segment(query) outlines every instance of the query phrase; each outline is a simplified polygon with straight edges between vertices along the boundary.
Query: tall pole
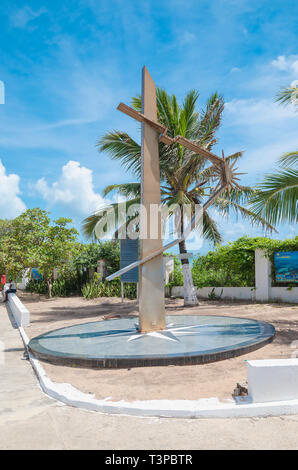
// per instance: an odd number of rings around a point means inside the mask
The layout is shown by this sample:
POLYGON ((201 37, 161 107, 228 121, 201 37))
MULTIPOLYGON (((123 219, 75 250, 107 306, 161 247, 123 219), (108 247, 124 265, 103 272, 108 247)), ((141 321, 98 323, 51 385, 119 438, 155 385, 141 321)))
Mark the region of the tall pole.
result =
MULTIPOLYGON (((141 181, 142 193, 141 201, 142 205, 140 225, 140 258, 144 258, 157 250, 162 250, 163 243, 162 239, 161 216, 160 172, 159 159, 159 135, 157 131, 147 123, 143 121, 142 126, 142 177, 141 181)), ((140 267, 139 318, 139 328, 140 332, 147 332, 165 329, 166 325, 165 316, 164 289, 163 256, 162 251, 161 254, 140 267)), ((157 118, 156 90, 155 85, 146 67, 144 67, 142 73, 142 113, 148 118, 156 122, 157 118)))

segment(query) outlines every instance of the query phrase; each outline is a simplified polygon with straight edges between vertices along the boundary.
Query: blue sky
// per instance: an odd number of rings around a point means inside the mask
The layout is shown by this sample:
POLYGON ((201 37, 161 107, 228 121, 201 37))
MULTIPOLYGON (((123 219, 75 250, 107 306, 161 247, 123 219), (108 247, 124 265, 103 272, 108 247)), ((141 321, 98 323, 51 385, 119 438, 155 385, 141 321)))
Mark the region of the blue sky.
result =
MULTIPOLYGON (((210 92, 218 91, 224 95, 226 103, 223 123, 216 151, 228 153, 245 150, 240 169, 248 174, 243 177, 243 183, 253 184, 261 180, 265 172, 272 171, 280 153, 298 149, 298 113, 292 109, 279 106, 273 101, 277 90, 298 79, 297 2, 289 0, 264 1, 260 0, 168 1, 119 1, 85 0, 16 2, 3 0, 0 7, 1 22, 0 41, 0 80, 5 84, 5 104, 0 104, 0 217, 13 217, 26 208, 38 206, 50 210, 54 217, 71 216, 78 227, 82 219, 102 203, 101 190, 109 183, 131 181, 132 177, 106 155, 98 153, 95 146, 97 139, 111 129, 125 130, 138 137, 135 123, 115 109, 121 100, 129 104, 130 97, 140 91, 141 69, 145 63, 156 83, 181 99, 192 88, 199 90, 202 107, 210 92)), ((250 227, 246 222, 232 218, 229 222, 218 219, 226 242, 244 234, 261 235, 262 231, 250 227)), ((285 225, 279 228, 279 238, 293 237, 297 232, 297 227, 285 225)))

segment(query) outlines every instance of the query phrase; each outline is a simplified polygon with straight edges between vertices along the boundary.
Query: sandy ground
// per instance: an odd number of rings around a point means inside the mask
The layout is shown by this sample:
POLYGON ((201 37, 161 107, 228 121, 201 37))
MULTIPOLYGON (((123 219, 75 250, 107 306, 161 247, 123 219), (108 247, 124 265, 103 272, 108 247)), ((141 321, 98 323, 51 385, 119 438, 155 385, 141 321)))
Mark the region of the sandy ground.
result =
MULTIPOLYGON (((109 456, 117 450, 141 449, 172 450, 175 455, 175 449, 179 450, 198 449, 208 450, 218 449, 231 450, 256 449, 298 449, 298 416, 290 416, 259 418, 225 419, 189 419, 145 418, 96 413, 62 405, 43 394, 38 386, 37 379, 29 362, 22 359, 24 351, 23 344, 18 330, 13 328, 4 306, 0 306, 0 344, 4 345, 4 363, 0 364, 0 450, 23 450, 80 450, 95 449, 110 450, 109 456)), ((138 456, 137 451, 130 455, 138 456)))
MULTIPOLYGON (((46 372, 53 381, 70 383, 83 392, 95 394, 96 398, 110 398, 115 401, 122 400, 130 401, 152 399, 193 399, 215 397, 222 399, 230 399, 237 382, 246 382, 246 376, 245 359, 289 358, 293 352, 291 345, 293 341, 298 340, 298 305, 284 304, 263 304, 216 301, 200 301, 200 307, 184 309, 182 299, 168 299, 166 303, 167 314, 191 314, 236 316, 255 319, 273 324, 276 329, 276 337, 274 342, 256 351, 237 358, 204 365, 156 367, 112 370, 93 370, 56 366, 43 363, 46 372)), ((119 298, 104 298, 88 301, 79 297, 47 299, 38 296, 25 293, 18 293, 21 299, 31 313, 31 326, 25 329, 30 339, 47 331, 79 323, 101 320, 105 314, 116 313, 126 316, 131 315, 137 315, 137 306, 135 302, 127 301, 123 304, 119 298)))

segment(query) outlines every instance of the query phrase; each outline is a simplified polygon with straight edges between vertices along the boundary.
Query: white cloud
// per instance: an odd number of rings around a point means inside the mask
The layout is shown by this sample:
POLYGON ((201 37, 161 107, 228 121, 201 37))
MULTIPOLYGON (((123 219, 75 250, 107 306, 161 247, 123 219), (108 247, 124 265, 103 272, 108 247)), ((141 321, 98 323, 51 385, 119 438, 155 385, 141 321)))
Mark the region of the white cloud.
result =
POLYGON ((94 191, 93 178, 93 171, 83 166, 78 162, 74 161, 70 161, 62 167, 62 173, 58 180, 50 185, 48 183, 44 178, 39 179, 35 187, 42 196, 50 205, 62 205, 70 207, 76 213, 86 216, 98 209, 103 205, 107 203, 107 201, 94 191))
POLYGON ((17 216, 25 210, 26 210, 26 206, 22 200, 19 196, 20 192, 19 186, 20 178, 18 175, 14 174, 7 175, 6 170, 0 159, 0 218, 13 218, 17 216))
POLYGON ((233 126, 238 125, 248 125, 271 124, 274 122, 288 121, 295 118, 296 122, 298 117, 294 107, 289 106, 286 108, 281 106, 269 99, 253 99, 235 99, 225 104, 225 111, 228 117, 227 122, 233 126), (232 117, 233 121, 230 121, 232 117))
POLYGON ((298 74, 298 56, 296 55, 292 55, 287 57, 283 55, 279 56, 278 57, 278 58, 272 61, 271 64, 279 70, 282 71, 294 72, 294 73, 298 74))
POLYGON ((242 146, 245 150, 244 156, 239 163, 241 171, 248 172, 250 178, 254 178, 262 172, 274 168, 277 160, 281 154, 298 148, 298 138, 297 134, 298 118, 298 114, 295 110, 294 106, 283 107, 269 99, 241 99, 239 100, 233 100, 227 103, 225 109, 225 128, 242 140, 242 146))
POLYGON ((24 7, 16 11, 11 17, 11 22, 14 27, 18 28, 22 28, 26 27, 27 24, 36 18, 37 18, 48 11, 44 8, 40 8, 40 9, 36 11, 32 10, 29 6, 24 6, 24 7))
POLYGON ((233 67, 230 71, 230 73, 239 72, 241 69, 238 67, 233 67))
POLYGON ((188 31, 186 31, 179 37, 179 41, 181 45, 187 45, 193 42, 196 38, 195 34, 192 33, 188 31))

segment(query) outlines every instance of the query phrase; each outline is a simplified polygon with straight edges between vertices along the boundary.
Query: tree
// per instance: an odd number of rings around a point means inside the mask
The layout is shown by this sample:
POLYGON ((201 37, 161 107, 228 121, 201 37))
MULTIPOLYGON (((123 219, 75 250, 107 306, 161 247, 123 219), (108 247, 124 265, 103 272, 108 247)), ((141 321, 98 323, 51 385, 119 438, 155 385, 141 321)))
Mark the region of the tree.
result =
POLYGON ((105 268, 107 275, 111 274, 116 271, 120 268, 120 247, 118 241, 105 241, 105 242, 85 244, 80 244, 78 254, 74 258, 73 263, 77 271, 82 275, 84 268, 91 269, 96 269, 98 260, 105 260, 105 268))
POLYGON ((37 248, 38 268, 43 277, 47 283, 49 298, 52 294, 53 270, 61 268, 71 259, 75 247, 75 243, 78 233, 76 229, 66 227, 73 221, 69 218, 60 218, 54 221, 54 225, 48 225, 43 228, 43 237, 42 241, 37 248))
POLYGON ((17 278, 26 268, 38 267, 39 271, 47 283, 50 298, 53 278, 53 270, 56 268, 61 268, 71 259, 78 233, 76 229, 67 227, 68 224, 72 223, 72 219, 62 218, 55 220, 52 225, 47 212, 38 208, 34 208, 26 211, 18 217, 9 222, 9 228, 1 238, 1 250, 5 269, 11 277, 17 278))
MULTIPOLYGON (((270 223, 275 225, 279 223, 289 222, 290 223, 297 223, 298 219, 298 209, 297 205, 298 197, 298 151, 295 151, 283 154, 278 161, 278 167, 274 173, 265 175, 263 182, 256 186, 257 192, 252 196, 251 203, 252 210, 262 217, 265 217, 270 223)), ((295 87, 281 89, 277 96, 277 101, 283 104, 292 104, 298 108, 298 89, 295 87)))
POLYGON ((50 222, 46 211, 36 208, 31 210, 27 210, 18 217, 9 221, 5 221, 5 228, 1 237, 1 250, 3 255, 6 273, 8 272, 10 277, 18 278, 26 268, 37 266, 36 253, 36 249, 42 240, 41 235, 44 226, 50 222))
MULTIPOLYGON (((162 204, 170 208, 177 205, 181 208, 182 215, 180 219, 180 234, 184 231, 183 207, 188 204, 193 215, 196 204, 202 204, 214 189, 218 180, 216 172, 205 159, 178 144, 170 146, 160 143, 159 148, 162 204)), ((180 135, 195 142, 206 149, 211 150, 217 141, 216 134, 220 126, 224 104, 222 96, 217 93, 211 95, 204 108, 200 112, 196 109, 199 95, 195 90, 190 91, 186 96, 182 105, 180 106, 175 95, 168 95, 165 90, 158 88, 157 93, 158 121, 168 128, 168 135, 172 137, 180 135)), ((103 136, 98 142, 99 152, 107 151, 113 159, 117 160, 139 180, 141 175, 141 147, 126 132, 114 131, 103 136)), ((224 192, 214 205, 220 213, 227 215, 231 210, 241 214, 252 222, 263 226, 272 229, 263 218, 257 215, 243 205, 254 191, 248 187, 242 187, 240 191, 234 190, 224 192)), ((127 207, 140 202, 140 182, 134 182, 126 184, 114 184, 107 187, 104 191, 104 197, 114 191, 127 198, 127 207)), ((103 219, 107 210, 113 210, 118 220, 118 209, 116 203, 88 217, 83 223, 83 229, 86 236, 90 237, 95 236, 97 224, 103 219)), ((215 244, 222 240, 218 227, 208 211, 205 211, 203 217, 203 237, 215 244)), ((192 289, 192 281, 188 258, 184 258, 182 262, 184 272, 190 274, 185 279, 185 288, 187 292, 192 289), (189 278, 190 285, 186 285, 189 278)), ((141 96, 132 99, 132 105, 137 111, 141 111, 141 96)), ((242 152, 237 152, 227 157, 228 161, 236 161, 242 156, 242 152)), ((180 255, 187 253, 185 240, 179 244, 180 255)))

